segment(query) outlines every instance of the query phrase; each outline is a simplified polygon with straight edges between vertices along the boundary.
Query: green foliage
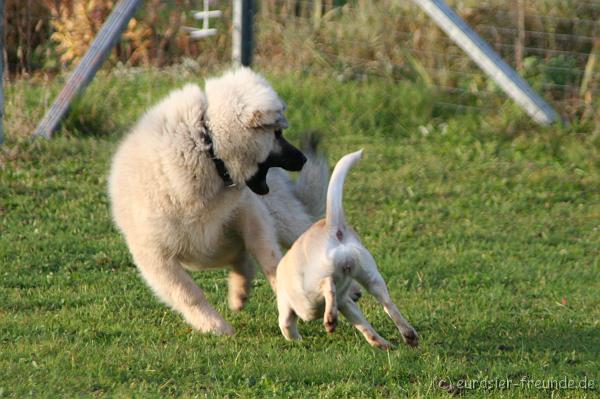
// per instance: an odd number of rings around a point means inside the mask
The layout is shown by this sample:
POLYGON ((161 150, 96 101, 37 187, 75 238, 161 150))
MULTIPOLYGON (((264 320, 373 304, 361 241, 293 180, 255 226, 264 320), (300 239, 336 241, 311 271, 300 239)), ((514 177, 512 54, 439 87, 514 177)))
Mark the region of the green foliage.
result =
MULTIPOLYGON (((193 274, 207 296, 237 329, 236 337, 220 338, 192 332, 179 316, 158 302, 140 279, 124 243, 110 220, 105 181, 111 156, 121 136, 147 106, 195 75, 178 70, 173 73, 123 70, 121 75, 98 78, 69 118, 87 123, 63 129, 53 141, 20 139, 16 123, 9 121, 8 141, 0 150, 0 394, 4 397, 359 397, 449 397, 438 380, 479 379, 544 380, 564 378, 595 380, 596 391, 523 388, 465 391, 468 396, 505 398, 594 397, 600 383, 600 295, 600 136, 585 125, 539 129, 507 103, 490 116, 469 111, 448 113, 434 105, 440 95, 417 84, 393 84, 386 79, 340 81, 297 74, 269 76, 288 104, 289 136, 293 142, 304 129, 321 129, 331 164, 348 152, 364 147, 365 157, 347 178, 345 201, 347 217, 374 255, 398 305, 422 336, 420 349, 403 347, 398 333, 381 308, 368 294, 359 303, 376 329, 399 346, 388 353, 373 349, 343 320, 334 335, 327 336, 319 322, 299 324, 305 340, 288 344, 278 330, 274 295, 261 275, 256 281, 248 308, 237 315, 226 309, 226 271, 220 270, 193 274)), ((39 114, 44 105, 34 99, 42 88, 10 87, 29 115, 39 114)), ((57 83, 42 90, 56 91, 57 83)))

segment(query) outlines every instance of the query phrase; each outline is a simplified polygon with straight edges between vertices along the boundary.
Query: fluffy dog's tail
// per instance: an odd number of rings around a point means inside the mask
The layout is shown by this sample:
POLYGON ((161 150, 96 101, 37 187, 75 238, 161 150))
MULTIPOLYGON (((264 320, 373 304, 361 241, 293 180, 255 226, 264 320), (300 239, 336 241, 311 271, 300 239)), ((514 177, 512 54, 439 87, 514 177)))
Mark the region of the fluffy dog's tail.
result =
POLYGON ((329 231, 335 231, 338 237, 341 241, 340 235, 343 234, 340 229, 345 223, 342 203, 343 195, 343 187, 345 178, 350 168, 361 158, 363 150, 361 150, 348 154, 341 158, 336 165, 332 174, 327 193, 326 214, 326 225, 329 231))
POLYGON ((320 140, 320 136, 315 132, 308 132, 301 137, 301 148, 307 159, 307 161, 299 175, 294 187, 294 194, 301 202, 312 217, 316 219, 321 217, 325 211, 326 198, 329 173, 329 167, 326 158, 319 152, 318 148, 320 140))

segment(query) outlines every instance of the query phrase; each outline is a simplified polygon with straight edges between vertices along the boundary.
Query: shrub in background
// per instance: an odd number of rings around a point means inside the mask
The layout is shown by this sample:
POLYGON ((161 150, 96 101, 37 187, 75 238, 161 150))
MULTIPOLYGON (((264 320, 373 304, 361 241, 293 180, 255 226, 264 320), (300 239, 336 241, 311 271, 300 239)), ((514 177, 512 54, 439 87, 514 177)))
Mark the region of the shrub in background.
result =
MULTIPOLYGON (((57 73, 69 68, 80 59, 87 49, 114 6, 117 0, 6 0, 5 21, 5 43, 9 77, 39 73, 57 73)), ((199 23, 191 18, 191 11, 198 7, 197 0, 146 0, 134 19, 131 20, 115 49, 111 58, 113 66, 117 61, 132 66, 143 65, 164 66, 180 62, 184 57, 201 58, 208 63, 228 59, 230 51, 230 36, 226 33, 204 41, 192 41, 187 34, 180 28, 184 25, 195 25, 199 23)), ((231 18, 230 2, 223 2, 224 18, 212 21, 212 25, 217 26, 222 33, 228 32, 231 18)))

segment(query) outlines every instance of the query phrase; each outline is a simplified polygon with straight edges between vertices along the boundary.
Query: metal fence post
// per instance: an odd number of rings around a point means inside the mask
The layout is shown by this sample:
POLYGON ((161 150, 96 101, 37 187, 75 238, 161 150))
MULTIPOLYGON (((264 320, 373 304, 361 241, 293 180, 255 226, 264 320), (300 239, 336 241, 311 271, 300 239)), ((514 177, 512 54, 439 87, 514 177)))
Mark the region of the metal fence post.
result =
POLYGON ((120 0, 116 5, 106 21, 102 26, 88 50, 74 70, 64 87, 51 107, 47 112, 34 133, 35 136, 42 136, 49 138, 59 125, 60 121, 67 112, 70 104, 75 97, 87 86, 110 53, 113 47, 140 4, 143 0, 120 0))
POLYGON ((538 123, 547 125, 560 119, 555 110, 539 96, 517 72, 502 60, 500 56, 458 15, 442 0, 413 0, 420 8, 424 10, 447 35, 489 76, 518 104, 538 123))
POLYGON ((0 144, 2 144, 4 140, 4 131, 3 126, 4 108, 3 80, 4 64, 4 4, 4 0, 0 0, 0 144))
POLYGON ((252 61, 253 41, 253 24, 254 4, 254 0, 234 0, 233 9, 232 56, 232 61, 235 66, 250 66, 252 61))

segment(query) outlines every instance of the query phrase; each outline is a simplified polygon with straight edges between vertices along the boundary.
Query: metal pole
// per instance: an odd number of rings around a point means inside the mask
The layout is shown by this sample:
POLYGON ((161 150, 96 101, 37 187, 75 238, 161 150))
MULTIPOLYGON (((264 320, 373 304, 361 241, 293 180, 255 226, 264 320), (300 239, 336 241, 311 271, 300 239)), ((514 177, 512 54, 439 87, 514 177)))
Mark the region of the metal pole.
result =
POLYGON ((4 140, 3 120, 4 114, 4 101, 3 86, 4 54, 4 0, 0 0, 0 144, 2 144, 4 140))
POLYGON ((77 66, 59 95, 38 126, 33 135, 49 138, 58 127, 61 120, 67 112, 70 104, 75 97, 82 92, 92 79, 107 57, 140 4, 142 0, 120 0, 116 5, 96 36, 90 47, 77 66))
POLYGON ((560 119, 556 111, 538 95, 518 73, 502 60, 500 56, 459 16, 442 0, 413 0, 419 7, 423 9, 450 38, 467 53, 470 58, 489 76, 518 104, 537 122, 543 125, 547 125, 560 119))
POLYGON ((233 4, 232 61, 235 66, 250 66, 252 61, 253 39, 253 24, 254 4, 253 0, 234 0, 233 4))

